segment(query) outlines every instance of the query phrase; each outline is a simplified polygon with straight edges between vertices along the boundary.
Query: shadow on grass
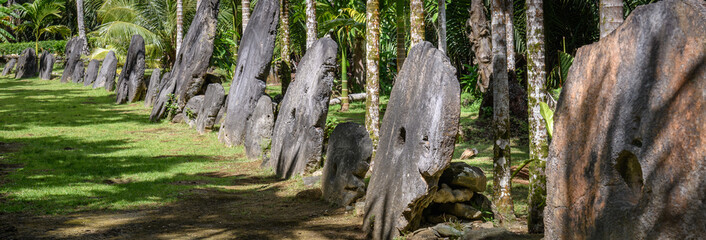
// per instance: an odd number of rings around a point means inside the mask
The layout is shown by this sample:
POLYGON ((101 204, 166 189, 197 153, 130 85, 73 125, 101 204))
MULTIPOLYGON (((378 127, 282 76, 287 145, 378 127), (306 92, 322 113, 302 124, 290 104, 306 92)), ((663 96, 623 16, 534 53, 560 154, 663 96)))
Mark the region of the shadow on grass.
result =
MULTIPOLYGON (((113 96, 81 89, 58 87, 56 83, 39 80, 9 80, 0 78, 0 131, 13 134, 0 136, 1 143, 18 147, 0 149, 0 161, 14 164, 0 164, 1 172, 8 170, 9 174, 0 176, 0 239, 31 238, 135 238, 139 239, 170 238, 221 238, 266 239, 299 238, 362 239, 356 218, 322 201, 316 190, 298 189, 296 180, 279 181, 270 174, 259 171, 259 163, 238 161, 238 156, 225 158, 188 152, 197 146, 172 146, 178 149, 143 146, 142 142, 136 144, 135 136, 127 137, 118 133, 105 139, 82 135, 83 132, 108 131, 94 124, 131 122, 136 131, 126 132, 146 139, 168 134, 148 122, 147 114, 114 104, 113 96), (59 128, 82 133, 72 134, 62 133, 59 128)), ((188 139, 198 136, 194 133, 175 137, 188 139)), ((160 142, 165 145, 179 144, 160 142)))

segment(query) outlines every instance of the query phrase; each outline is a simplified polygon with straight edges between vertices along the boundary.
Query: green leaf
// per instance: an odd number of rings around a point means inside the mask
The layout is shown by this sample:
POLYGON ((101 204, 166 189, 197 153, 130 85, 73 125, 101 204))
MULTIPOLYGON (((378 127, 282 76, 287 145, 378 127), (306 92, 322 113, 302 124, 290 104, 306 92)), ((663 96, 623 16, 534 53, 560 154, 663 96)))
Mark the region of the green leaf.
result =
POLYGON ((547 133, 550 139, 552 138, 553 134, 553 127, 554 119, 553 121, 554 112, 546 103, 542 102, 539 103, 540 107, 540 113, 544 119, 547 131, 547 133))

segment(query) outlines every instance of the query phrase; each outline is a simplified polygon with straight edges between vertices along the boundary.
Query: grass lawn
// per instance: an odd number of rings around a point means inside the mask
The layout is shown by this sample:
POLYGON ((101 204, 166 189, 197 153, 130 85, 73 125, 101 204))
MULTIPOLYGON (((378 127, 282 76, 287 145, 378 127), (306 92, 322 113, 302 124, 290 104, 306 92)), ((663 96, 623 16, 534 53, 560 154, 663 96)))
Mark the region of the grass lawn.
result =
MULTIPOLYGON (((174 228, 203 224, 214 224, 212 220, 198 217, 210 212, 219 219, 232 219, 215 224, 234 236, 242 236, 247 231, 258 232, 257 228, 240 229, 265 219, 292 227, 278 230, 270 226, 261 226, 260 236, 275 234, 280 237, 300 236, 315 238, 360 238, 357 234, 360 219, 349 213, 338 212, 312 194, 299 178, 277 182, 270 172, 259 169, 258 163, 247 160, 244 156, 242 147, 228 148, 217 141, 217 132, 200 135, 186 124, 149 123, 150 108, 144 107, 143 102, 116 106, 114 93, 70 83, 62 84, 56 78, 50 81, 34 79, 16 80, 9 77, 0 77, 0 196, 0 221, 31 216, 46 216, 45 220, 54 225, 45 229, 48 237, 88 237, 79 231, 72 232, 78 218, 84 228, 93 229, 97 237, 111 236, 109 232, 88 227, 91 217, 105 217, 114 214, 127 214, 127 222, 122 225, 124 229, 133 224, 137 227, 148 223, 174 225, 174 228), (138 218, 131 211, 141 211, 138 218), (173 219, 165 218, 170 215, 182 218, 173 219)), ((480 152, 477 157, 466 162, 481 167, 492 180, 492 144, 488 139, 457 144, 455 162, 465 148, 477 148, 480 152)), ((339 112, 340 106, 331 106, 329 113, 329 122, 364 122, 364 102, 354 102, 348 112, 339 112)), ((516 212, 520 215, 526 215, 527 185, 516 184, 513 188, 516 212)), ((477 116, 478 104, 462 108, 462 125, 471 126, 477 116)), ((513 146, 514 165, 527 159, 527 146, 513 146)), ((210 225, 201 232, 194 230, 193 236, 208 236, 215 227, 210 225)), ((278 93, 280 88, 268 85, 268 93, 278 93)), ((43 229, 41 223, 24 229, 31 232, 33 228, 43 229)), ((154 236, 155 232, 130 237, 154 236)), ((489 181, 487 195, 492 191, 492 181, 489 181)), ((165 230, 163 236, 173 233, 165 230)), ((382 98, 383 106, 388 101, 382 98)))

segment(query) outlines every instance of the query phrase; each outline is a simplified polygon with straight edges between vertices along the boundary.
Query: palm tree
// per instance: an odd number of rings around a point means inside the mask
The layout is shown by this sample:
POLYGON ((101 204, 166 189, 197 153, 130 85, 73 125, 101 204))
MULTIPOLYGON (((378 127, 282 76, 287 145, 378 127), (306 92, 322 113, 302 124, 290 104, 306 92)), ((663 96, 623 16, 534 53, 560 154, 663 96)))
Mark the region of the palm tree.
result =
POLYGON ((445 7, 446 0, 438 0, 438 49, 445 53, 447 52, 446 27, 446 5, 445 7))
POLYGON ((623 4, 622 0, 600 0, 599 15, 600 13, 600 38, 603 38, 609 34, 619 26, 623 23, 623 4))
POLYGON ((407 23, 408 5, 406 0, 397 0, 396 3, 396 49, 397 57, 396 55, 397 71, 399 72, 405 60, 406 56, 406 47, 407 23))
POLYGON ((179 51, 181 47, 182 42, 183 30, 183 7, 182 0, 177 0, 176 7, 176 15, 177 13, 176 20, 176 53, 178 54, 179 51))
POLYGON ((284 95, 291 80, 290 40, 289 19, 289 0, 281 0, 281 5, 280 3, 281 11, 280 20, 281 48, 280 52, 281 60, 280 68, 282 88, 282 95, 284 95))
POLYGON ((317 29, 316 6, 316 0, 306 0, 306 37, 306 45, 307 49, 312 46, 317 39, 318 39, 317 34, 317 29))
POLYGON ((539 233, 543 232, 543 210, 545 205, 546 191, 546 177, 544 173, 548 152, 548 143, 546 127, 542 120, 542 116, 540 113, 540 102, 547 102, 547 98, 545 90, 546 75, 545 64, 544 23, 543 0, 526 0, 527 30, 527 73, 528 87, 527 91, 530 105, 528 109, 529 136, 530 142, 529 152, 530 169, 528 204, 528 229, 530 233, 539 233))
POLYGON ((337 40, 341 54, 341 111, 344 112, 348 110, 349 106, 349 102, 348 95, 349 91, 348 78, 348 68, 349 64, 348 57, 348 52, 355 47, 355 43, 358 38, 363 35, 365 23, 365 13, 357 10, 355 4, 358 1, 352 0, 347 1, 334 1, 327 4, 322 4, 324 7, 322 17, 326 20, 322 28, 326 32, 333 31, 337 40))
POLYGON ((509 0, 506 5, 505 14, 504 12, 505 18, 506 30, 507 56, 507 65, 508 71, 512 74, 514 74, 515 68, 515 59, 514 36, 514 28, 513 24, 514 16, 513 17, 514 11, 513 0, 509 0))
POLYGON ((63 25, 49 25, 52 19, 59 18, 64 6, 64 1, 46 0, 37 0, 31 3, 25 3, 21 5, 15 5, 20 12, 19 17, 25 20, 17 29, 21 31, 26 28, 30 28, 33 30, 33 34, 35 38, 35 52, 39 53, 38 45, 38 41, 44 33, 58 33, 64 35, 69 35, 70 31, 69 28, 63 25))
POLYGON ((76 0, 77 10, 77 23, 79 38, 83 42, 83 46, 82 53, 86 55, 89 53, 86 35, 84 25, 84 17, 83 4, 83 0, 76 0))
POLYGON ((242 32, 245 32, 246 27, 249 21, 250 13, 250 0, 241 0, 242 12, 242 32))
POLYGON ((506 0, 492 0, 491 23, 492 44, 493 62, 492 72, 493 96, 493 121, 495 137, 494 142, 494 154, 493 201, 497 210, 497 216, 503 224, 514 220, 514 210, 511 193, 511 160, 509 108, 509 91, 506 53, 507 49, 505 33, 506 29, 505 22, 506 0))
POLYGON ((424 22, 424 9, 423 0, 410 0, 410 19, 411 23, 410 27, 411 39, 411 47, 418 43, 424 40, 424 34, 425 29, 424 22))
MULTIPOLYGON (((373 144, 374 153, 379 139, 379 94, 380 90, 379 81, 379 63, 380 57, 379 53, 380 45, 380 27, 379 0, 367 0, 366 9, 366 37, 367 39, 366 52, 366 115, 365 124, 373 144)), ((371 169, 375 162, 371 162, 371 169)))

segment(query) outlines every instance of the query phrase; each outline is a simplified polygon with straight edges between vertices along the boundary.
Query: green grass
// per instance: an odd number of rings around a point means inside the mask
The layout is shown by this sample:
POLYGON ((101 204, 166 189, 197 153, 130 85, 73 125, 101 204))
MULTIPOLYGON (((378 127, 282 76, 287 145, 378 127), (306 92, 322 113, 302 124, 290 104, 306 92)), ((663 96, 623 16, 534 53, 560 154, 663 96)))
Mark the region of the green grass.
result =
POLYGON ((188 188, 198 187, 181 185, 179 181, 204 181, 206 185, 228 184, 217 179, 196 174, 213 171, 227 162, 246 160, 235 158, 242 152, 242 148, 226 148, 217 141, 216 132, 200 136, 186 125, 165 123, 155 124, 148 121, 149 109, 144 107, 142 102, 126 105, 114 104, 115 94, 74 84, 61 84, 58 80, 47 81, 35 79, 19 80, 0 77, 0 143, 20 143, 24 146, 17 152, 2 155, 3 162, 22 164, 22 168, 6 177, 7 181, 0 190, 0 194, 5 196, 5 201, 0 206, 0 212, 28 211, 38 213, 61 213, 92 209, 126 209, 148 205, 159 205, 175 201, 179 193, 188 188))
MULTIPOLYGON (((145 108, 142 102, 125 105, 116 105, 114 93, 70 83, 62 84, 56 79, 49 81, 34 79, 19 80, 0 78, 0 142, 23 144, 18 152, 4 153, 0 144, 0 163, 22 164, 17 171, 4 176, 5 180, 0 191, 0 212, 22 212, 60 214, 88 210, 117 210, 159 206, 174 202, 188 189, 232 185, 232 179, 209 177, 206 173, 229 167, 236 162, 245 162, 242 147, 228 148, 219 143, 215 132, 201 136, 184 124, 156 123, 149 122, 150 108, 145 108), (195 182, 198 184, 178 184, 182 182, 195 182)), ((470 164, 481 167, 489 178, 487 196, 492 192, 492 142, 472 137, 473 141, 457 143, 453 161, 457 161, 465 148, 477 148, 480 152, 476 158, 464 161, 470 164)), ((328 120, 335 119, 340 123, 349 121, 364 124, 365 102, 352 102, 349 111, 340 113, 340 106, 332 106, 329 111, 328 120)), ((480 101, 476 101, 462 108, 461 126, 472 127, 477 118, 480 101)), ((514 184, 513 189, 516 212, 522 214, 526 212, 527 185, 514 184)), ((528 146, 519 146, 514 139, 512 160, 514 166, 528 158, 528 146)), ((278 86, 268 86, 267 93, 273 96, 281 91, 278 86)), ((381 103, 383 110, 389 98, 382 96, 381 103)))

